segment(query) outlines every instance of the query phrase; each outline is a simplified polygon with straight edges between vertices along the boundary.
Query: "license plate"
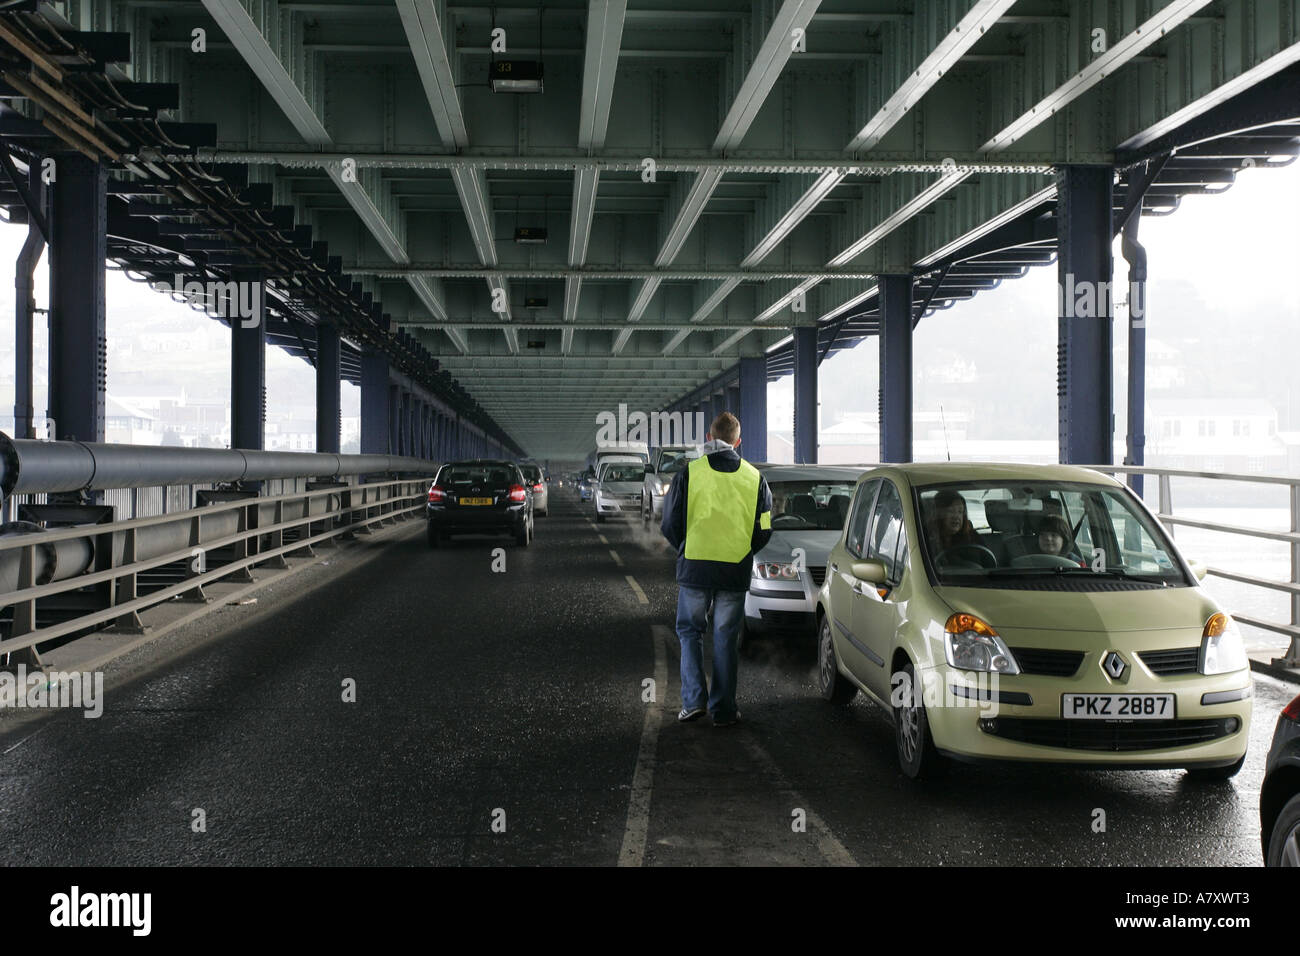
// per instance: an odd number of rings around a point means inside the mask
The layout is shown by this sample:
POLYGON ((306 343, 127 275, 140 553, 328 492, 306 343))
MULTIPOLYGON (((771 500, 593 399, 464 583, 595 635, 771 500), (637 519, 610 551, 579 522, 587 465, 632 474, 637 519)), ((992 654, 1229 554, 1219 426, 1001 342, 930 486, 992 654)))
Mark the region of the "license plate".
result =
POLYGON ((1175 717, 1175 694, 1062 694, 1062 717, 1068 719, 1101 720, 1150 720, 1171 719, 1175 717))
POLYGON ((471 506, 489 506, 493 504, 493 499, 489 497, 470 497, 460 499, 460 504, 471 506))

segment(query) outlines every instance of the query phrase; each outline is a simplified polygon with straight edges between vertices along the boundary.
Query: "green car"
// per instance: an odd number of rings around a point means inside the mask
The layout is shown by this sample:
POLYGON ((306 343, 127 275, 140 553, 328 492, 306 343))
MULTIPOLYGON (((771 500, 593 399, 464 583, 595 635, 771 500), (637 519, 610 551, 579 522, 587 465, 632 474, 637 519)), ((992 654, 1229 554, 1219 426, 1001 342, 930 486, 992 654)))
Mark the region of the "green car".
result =
POLYGON ((817 605, 820 693, 829 702, 845 705, 860 691, 892 712, 899 762, 908 777, 923 777, 954 759, 1059 763, 1114 768, 1184 768, 1199 776, 1223 780, 1241 769, 1248 745, 1252 690, 1248 659, 1237 626, 1199 583, 1204 571, 1189 566, 1153 514, 1122 484, 1095 471, 1067 466, 939 463, 881 467, 859 477, 843 535, 832 550, 817 605))

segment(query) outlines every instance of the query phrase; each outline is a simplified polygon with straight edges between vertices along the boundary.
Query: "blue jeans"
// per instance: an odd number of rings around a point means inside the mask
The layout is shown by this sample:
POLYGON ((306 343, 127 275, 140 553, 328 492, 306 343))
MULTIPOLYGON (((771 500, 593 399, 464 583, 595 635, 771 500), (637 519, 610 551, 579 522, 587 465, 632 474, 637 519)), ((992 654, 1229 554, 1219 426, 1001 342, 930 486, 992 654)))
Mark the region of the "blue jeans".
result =
POLYGON ((679 584, 676 630, 681 644, 681 691, 683 707, 688 710, 702 707, 707 706, 714 719, 732 719, 737 714, 736 689, 738 662, 738 638, 744 611, 745 592, 700 588, 679 584), (707 625, 707 614, 711 604, 713 608, 713 678, 711 690, 706 688, 703 660, 703 635, 707 625))

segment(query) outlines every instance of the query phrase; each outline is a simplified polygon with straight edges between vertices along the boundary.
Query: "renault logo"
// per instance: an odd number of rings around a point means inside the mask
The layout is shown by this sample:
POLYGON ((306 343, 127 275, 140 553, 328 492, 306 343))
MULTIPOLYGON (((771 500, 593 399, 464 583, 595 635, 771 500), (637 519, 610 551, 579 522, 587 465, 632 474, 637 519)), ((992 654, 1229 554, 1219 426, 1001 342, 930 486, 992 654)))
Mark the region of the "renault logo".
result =
POLYGON ((1111 677, 1115 679, 1122 677, 1127 668, 1127 664, 1121 656, 1115 651, 1110 651, 1102 660, 1102 665, 1105 672, 1111 677))

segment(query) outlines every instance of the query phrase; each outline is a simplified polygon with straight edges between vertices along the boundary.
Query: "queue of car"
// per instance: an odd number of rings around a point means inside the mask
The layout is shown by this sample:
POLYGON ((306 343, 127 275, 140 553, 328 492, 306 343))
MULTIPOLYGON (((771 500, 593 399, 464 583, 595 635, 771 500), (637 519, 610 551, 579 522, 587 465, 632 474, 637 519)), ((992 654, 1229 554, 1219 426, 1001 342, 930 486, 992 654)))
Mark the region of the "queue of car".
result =
MULTIPOLYGON (((1252 711, 1252 676, 1238 626, 1201 584, 1205 568, 1185 560, 1158 520, 1125 485, 1096 471, 1068 466, 940 463, 877 467, 756 464, 772 491, 772 539, 756 557, 745 603, 744 634, 816 640, 818 692, 839 707, 861 694, 892 715, 898 764, 909 778, 936 775, 954 760, 1063 764, 1120 769, 1181 768, 1198 777, 1226 780, 1244 764, 1252 711)), ((535 514, 547 512, 545 475, 506 461, 475 460, 444 465, 429 493, 429 539, 498 527, 526 546, 535 514)), ((651 455, 602 454, 591 472, 572 476, 598 522, 620 516, 658 521, 674 474, 700 455, 696 446, 655 449, 651 455)), ((1260 801, 1262 851, 1268 865, 1300 865, 1300 701, 1298 696, 1279 716, 1260 801)))

